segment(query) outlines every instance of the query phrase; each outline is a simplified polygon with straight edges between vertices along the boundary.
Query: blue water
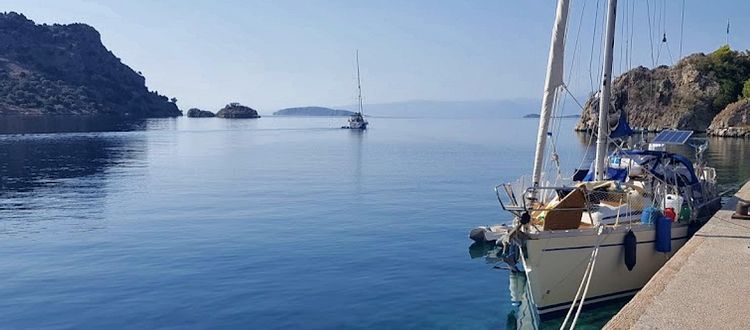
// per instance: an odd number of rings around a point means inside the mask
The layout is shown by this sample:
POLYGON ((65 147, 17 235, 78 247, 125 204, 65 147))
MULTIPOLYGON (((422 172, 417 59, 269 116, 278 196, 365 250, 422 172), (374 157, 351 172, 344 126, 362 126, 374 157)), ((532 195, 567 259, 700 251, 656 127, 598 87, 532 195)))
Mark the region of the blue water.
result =
MULTIPOLYGON (((316 329, 345 328, 481 329, 513 326, 507 273, 469 255, 468 230, 478 225, 502 222, 509 218, 498 207, 491 187, 529 172, 537 122, 532 119, 427 119, 371 118, 372 129, 364 132, 336 129, 344 123, 342 118, 263 118, 257 120, 181 119, 150 120, 94 133, 80 126, 61 133, 38 133, 66 129, 23 125, 1 128, 9 132, 37 133, 0 135, 0 326, 4 328, 293 328, 316 329)), ((586 142, 570 130, 575 120, 565 120, 557 146, 568 170, 578 164, 586 142)), ((730 160, 725 154, 749 149, 745 143, 722 144, 726 150, 710 156, 733 181, 746 174, 731 168, 750 168, 750 154, 730 160)), ((591 326, 603 325, 607 317, 591 317, 591 326)))

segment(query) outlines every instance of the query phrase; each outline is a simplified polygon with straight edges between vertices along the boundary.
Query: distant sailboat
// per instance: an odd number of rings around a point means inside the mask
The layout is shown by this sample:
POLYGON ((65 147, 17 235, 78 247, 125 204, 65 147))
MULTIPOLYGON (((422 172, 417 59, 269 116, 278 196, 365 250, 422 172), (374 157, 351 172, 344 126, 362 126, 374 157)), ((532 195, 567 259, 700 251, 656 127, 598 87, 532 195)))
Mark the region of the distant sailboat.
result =
POLYGON ((368 123, 364 118, 362 95, 361 83, 359 63, 358 54, 357 50, 355 54, 356 59, 357 73, 358 100, 358 111, 350 116, 348 120, 348 126, 344 126, 341 128, 351 129, 366 130, 368 123))

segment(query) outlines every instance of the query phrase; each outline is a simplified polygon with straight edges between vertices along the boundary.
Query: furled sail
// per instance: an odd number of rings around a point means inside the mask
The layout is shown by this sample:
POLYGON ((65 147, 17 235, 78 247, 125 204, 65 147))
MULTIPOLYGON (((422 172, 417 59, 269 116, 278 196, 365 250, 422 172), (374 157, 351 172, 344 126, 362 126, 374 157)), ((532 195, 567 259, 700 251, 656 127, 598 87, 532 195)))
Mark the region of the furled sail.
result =
POLYGON ((550 119, 558 88, 563 85, 565 38, 566 29, 570 0, 559 0, 557 5, 556 18, 552 33, 546 77, 537 140, 533 170, 533 185, 538 186, 540 182, 543 168, 546 142, 550 119))

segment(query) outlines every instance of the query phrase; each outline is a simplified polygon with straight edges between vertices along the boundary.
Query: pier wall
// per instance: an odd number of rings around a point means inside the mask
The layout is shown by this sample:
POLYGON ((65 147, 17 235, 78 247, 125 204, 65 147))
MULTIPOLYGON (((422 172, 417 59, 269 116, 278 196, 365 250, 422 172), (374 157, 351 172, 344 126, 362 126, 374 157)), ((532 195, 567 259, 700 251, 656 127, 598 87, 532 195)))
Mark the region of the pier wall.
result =
POLYGON ((750 254, 750 220, 731 219, 738 200, 750 201, 750 182, 747 182, 723 208, 718 212, 658 271, 641 291, 615 316, 610 320, 604 329, 705 329, 710 328, 733 329, 750 329, 750 254))

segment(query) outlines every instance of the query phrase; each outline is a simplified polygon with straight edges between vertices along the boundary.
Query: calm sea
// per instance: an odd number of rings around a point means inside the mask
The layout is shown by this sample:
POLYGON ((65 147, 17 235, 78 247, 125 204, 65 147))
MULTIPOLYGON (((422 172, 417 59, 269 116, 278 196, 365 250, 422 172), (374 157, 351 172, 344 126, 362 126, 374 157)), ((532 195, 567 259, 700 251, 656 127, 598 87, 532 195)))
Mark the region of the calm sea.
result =
MULTIPOLYGON (((474 226, 509 221, 496 202, 491 187, 529 172, 537 122, 533 119, 420 119, 370 118, 372 128, 365 132, 342 130, 345 118, 262 118, 257 120, 181 119, 151 120, 110 126, 94 121, 66 125, 62 120, 4 121, 0 128, 0 228, 0 328, 292 328, 315 329, 347 328, 474 329, 515 327, 507 272, 470 255, 468 233, 474 226)), ((712 140, 709 162, 717 167, 726 187, 750 176, 750 143, 740 140, 712 140)), ((585 140, 571 131, 575 119, 564 121, 557 146, 568 170, 578 164, 585 148, 585 140)), ((588 326, 599 327, 617 310, 617 305, 583 315, 588 326)))

